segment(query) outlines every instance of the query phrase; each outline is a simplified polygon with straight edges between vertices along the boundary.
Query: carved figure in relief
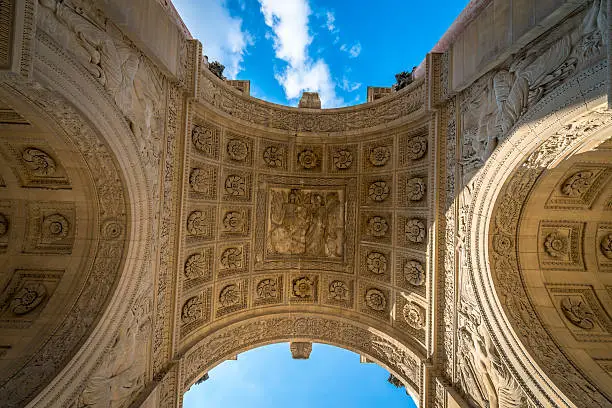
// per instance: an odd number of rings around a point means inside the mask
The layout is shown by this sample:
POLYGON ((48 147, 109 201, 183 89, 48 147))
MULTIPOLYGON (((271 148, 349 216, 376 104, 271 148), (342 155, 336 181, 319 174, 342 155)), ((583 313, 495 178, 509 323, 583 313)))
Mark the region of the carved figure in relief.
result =
POLYGON ((495 347, 492 340, 480 318, 470 307, 465 308, 461 313, 463 318, 463 325, 459 328, 458 375, 461 386, 479 406, 494 408, 521 408, 527 406, 527 400, 522 390, 503 363, 501 358, 495 347))
POLYGON ((147 343, 151 328, 150 316, 151 300, 145 297, 131 310, 116 336, 110 349, 105 353, 100 366, 87 382, 84 390, 78 399, 76 406, 80 408, 90 407, 95 408, 120 408, 128 406, 144 385, 147 356, 147 348, 142 345, 147 343))
POLYGON ((464 137, 461 161, 466 172, 481 167, 498 145, 522 116, 544 96, 570 76, 575 73, 579 66, 600 53, 606 43, 606 34, 607 19, 605 1, 594 0, 580 26, 572 32, 563 36, 542 50, 535 50, 516 60, 506 69, 502 69, 476 83, 464 102, 464 137))
POLYGON ((286 255, 301 255, 315 257, 342 257, 344 242, 344 210, 337 192, 317 192, 309 190, 295 189, 272 189, 270 193, 270 205, 268 239, 268 247, 271 252, 286 255))

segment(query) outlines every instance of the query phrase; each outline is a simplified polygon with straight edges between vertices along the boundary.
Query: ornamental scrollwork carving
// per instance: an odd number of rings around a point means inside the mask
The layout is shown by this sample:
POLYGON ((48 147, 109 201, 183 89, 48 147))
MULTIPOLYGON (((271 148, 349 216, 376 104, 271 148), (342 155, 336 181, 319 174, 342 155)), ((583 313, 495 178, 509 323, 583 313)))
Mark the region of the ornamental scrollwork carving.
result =
POLYGON ((187 220, 187 230, 190 235, 195 236, 202 236, 206 235, 209 228, 209 220, 206 219, 205 214, 201 211, 192 211, 187 220))
POLYGON ((31 282, 24 285, 13 297, 10 304, 10 310, 17 315, 24 315, 37 308, 46 298, 48 294, 44 284, 31 282))
POLYGON ((226 231, 231 232, 241 232, 244 227, 245 221, 242 213, 238 211, 228 211, 224 216, 223 220, 223 224, 226 231))
POLYGON ((181 321, 186 324, 197 320, 201 318, 203 314, 203 308, 204 306, 202 297, 195 296, 188 299, 183 305, 181 313, 181 321))
POLYGON ((229 307, 234 306, 240 303, 242 298, 241 292, 239 286, 235 284, 231 284, 224 287, 221 291, 219 295, 219 303, 224 307, 229 307))
POLYGON ((284 166, 285 154, 285 149, 281 146, 268 146, 264 151, 263 155, 263 159, 267 166, 271 168, 281 168, 284 166))
POLYGON ((348 285, 344 282, 337 280, 335 280, 329 283, 329 298, 338 301, 349 301, 349 290, 348 285))
POLYGON ((265 279, 260 281, 257 285, 256 290, 257 297, 261 299, 274 299, 278 297, 278 290, 279 290, 277 282, 275 279, 265 279))
POLYGON ((566 179, 561 188, 562 193, 567 196, 572 197, 576 197, 580 196, 586 192, 590 187, 593 181, 594 172, 589 171, 580 171, 574 174, 567 179, 566 179))
POLYGON ((192 141, 196 149, 200 152, 209 157, 214 158, 218 157, 217 150, 219 141, 218 130, 212 126, 195 124, 192 129, 192 141))
POLYGON ((244 197, 246 194, 246 186, 245 181, 243 177, 239 175, 229 175, 226 179, 224 185, 226 193, 230 196, 239 197, 244 197))
POLYGON ((22 153, 22 159, 26 166, 33 175, 39 177, 51 176, 55 174, 56 170, 56 164, 53 158, 45 152, 36 148, 25 148, 22 153))
POLYGON ((225 249, 221 255, 221 264, 224 268, 229 269, 241 269, 243 266, 244 258, 243 249, 239 247, 231 247, 226 249, 225 249))
POLYGON ((563 314, 569 322, 578 327, 585 330, 590 330, 595 327, 594 318, 594 314, 588 305, 580 298, 565 297, 561 299, 560 304, 563 314))

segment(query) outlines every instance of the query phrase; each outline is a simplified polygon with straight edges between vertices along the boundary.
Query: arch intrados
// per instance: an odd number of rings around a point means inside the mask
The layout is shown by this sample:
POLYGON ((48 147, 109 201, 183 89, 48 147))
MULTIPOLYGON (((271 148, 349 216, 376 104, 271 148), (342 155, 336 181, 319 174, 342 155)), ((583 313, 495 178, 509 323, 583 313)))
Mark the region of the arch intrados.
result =
POLYGON ((184 353, 180 363, 179 389, 181 396, 202 376, 221 363, 238 354, 267 345, 288 342, 309 342, 325 344, 345 349, 364 356, 387 370, 402 381, 408 393, 418 406, 420 399, 420 388, 422 376, 420 358, 409 348, 381 330, 361 324, 349 319, 334 317, 318 313, 284 313, 272 315, 246 318, 205 334, 184 353), (407 360, 411 358, 415 360, 414 372, 408 373, 407 360), (237 341, 233 346, 221 349, 214 344, 226 345, 230 338, 237 341), (354 335, 369 333, 368 339, 354 335), (270 327, 280 327, 286 330, 269 330, 270 327), (340 328, 340 331, 329 330, 330 326, 340 328), (313 330, 316 326, 327 330, 313 330), (265 324, 270 321, 279 324, 265 324), (346 336, 347 332, 353 336, 346 336), (241 329, 247 326, 247 330, 241 329), (196 364, 197 368, 192 367, 196 364))
MULTIPOLYGON (((511 316, 501 300, 505 295, 500 292, 490 264, 490 232, 494 222, 493 215, 501 199, 501 193, 532 152, 542 148, 549 139, 566 126, 591 114, 601 118, 606 124, 594 132, 585 132, 569 143, 563 144, 553 160, 545 166, 554 166, 556 162, 580 149, 583 143, 593 144, 604 140, 603 131, 611 126, 610 118, 602 116, 606 103, 606 96, 601 96, 604 90, 599 88, 584 90, 579 77, 559 87, 541 101, 519 121, 512 131, 493 153, 479 172, 460 193, 471 202, 470 210, 465 219, 465 230, 470 232, 466 244, 465 267, 473 273, 465 279, 471 279, 476 299, 482 308, 484 322, 492 335, 492 339, 513 375, 533 400, 546 401, 553 405, 573 406, 573 400, 546 375, 547 371, 537 363, 539 359, 536 350, 528 350, 526 345, 517 334, 515 323, 510 321, 511 316), (574 92, 580 94, 575 100, 569 101, 563 95, 574 92)), ((593 76, 605 83, 605 69, 596 66, 583 76, 593 76)))

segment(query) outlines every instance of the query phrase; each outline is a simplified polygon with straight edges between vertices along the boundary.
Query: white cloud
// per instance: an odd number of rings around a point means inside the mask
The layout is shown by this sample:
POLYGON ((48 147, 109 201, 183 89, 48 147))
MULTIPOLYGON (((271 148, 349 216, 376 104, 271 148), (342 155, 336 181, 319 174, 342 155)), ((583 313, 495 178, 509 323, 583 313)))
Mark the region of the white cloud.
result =
POLYGON ((183 0, 173 0, 174 4, 194 37, 200 40, 203 45, 203 53, 208 56, 210 61, 217 60, 226 66, 224 75, 231 79, 235 78, 243 68, 241 64, 248 47, 254 43, 252 36, 242 28, 242 19, 231 16, 226 5, 226 0, 201 0, 197 2, 190 2, 183 0))
POLYGON ((342 81, 341 88, 345 91, 349 92, 353 92, 359 89, 362 85, 361 83, 353 82, 349 81, 348 78, 344 77, 342 81))
POLYGON ((355 58, 360 55, 362 48, 362 47, 359 41, 350 47, 346 44, 342 44, 340 47, 340 50, 349 54, 349 58, 355 58))
POLYGON ((325 25, 328 30, 333 33, 337 33, 339 31, 335 26, 335 16, 333 12, 327 10, 326 15, 326 25, 325 25))
POLYGON ((344 101, 336 95, 334 82, 330 73, 329 67, 323 59, 315 61, 308 55, 308 48, 312 42, 312 38, 309 33, 309 18, 311 10, 307 0, 259 0, 266 24, 272 29, 275 54, 277 58, 286 62, 287 66, 283 71, 274 75, 278 82, 283 86, 287 99, 297 99, 303 91, 309 91, 318 92, 322 103, 322 107, 332 107, 343 105, 344 101))

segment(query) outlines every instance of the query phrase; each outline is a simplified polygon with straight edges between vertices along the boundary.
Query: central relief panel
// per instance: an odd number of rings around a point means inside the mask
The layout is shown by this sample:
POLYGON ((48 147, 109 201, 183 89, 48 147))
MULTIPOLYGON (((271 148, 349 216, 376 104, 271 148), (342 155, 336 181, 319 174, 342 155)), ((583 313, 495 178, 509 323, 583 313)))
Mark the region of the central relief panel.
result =
POLYGON ((258 184, 255 268, 261 270, 288 269, 309 269, 352 273, 353 269, 355 248, 355 228, 357 192, 357 182, 355 178, 342 179, 322 178, 310 179, 298 177, 267 176, 261 175, 258 184))

